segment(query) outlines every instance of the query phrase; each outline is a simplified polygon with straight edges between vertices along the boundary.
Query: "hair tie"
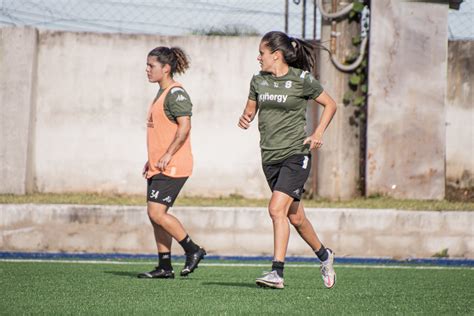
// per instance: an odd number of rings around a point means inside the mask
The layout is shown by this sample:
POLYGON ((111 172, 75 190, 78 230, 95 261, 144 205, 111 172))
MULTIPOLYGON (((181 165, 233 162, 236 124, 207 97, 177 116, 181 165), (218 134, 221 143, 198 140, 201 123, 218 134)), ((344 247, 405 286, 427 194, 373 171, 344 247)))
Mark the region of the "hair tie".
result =
POLYGON ((295 38, 291 37, 289 37, 291 45, 296 49, 296 48, 298 44, 298 43, 295 38))

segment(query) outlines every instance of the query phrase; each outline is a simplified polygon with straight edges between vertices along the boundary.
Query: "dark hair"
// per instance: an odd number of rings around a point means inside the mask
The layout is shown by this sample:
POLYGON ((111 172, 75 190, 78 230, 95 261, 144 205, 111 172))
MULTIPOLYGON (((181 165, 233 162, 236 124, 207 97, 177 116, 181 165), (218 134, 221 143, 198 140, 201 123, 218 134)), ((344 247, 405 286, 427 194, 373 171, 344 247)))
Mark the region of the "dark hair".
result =
POLYGON ((277 31, 272 31, 265 34, 261 40, 272 52, 281 51, 286 63, 290 66, 308 71, 312 71, 315 66, 315 50, 316 46, 304 40, 290 37, 283 32, 277 31))
POLYGON ((156 48, 149 52, 148 56, 155 56, 159 62, 163 65, 168 64, 171 68, 171 77, 174 73, 183 74, 189 67, 189 61, 187 56, 181 48, 177 47, 172 47, 170 48, 162 46, 156 48))

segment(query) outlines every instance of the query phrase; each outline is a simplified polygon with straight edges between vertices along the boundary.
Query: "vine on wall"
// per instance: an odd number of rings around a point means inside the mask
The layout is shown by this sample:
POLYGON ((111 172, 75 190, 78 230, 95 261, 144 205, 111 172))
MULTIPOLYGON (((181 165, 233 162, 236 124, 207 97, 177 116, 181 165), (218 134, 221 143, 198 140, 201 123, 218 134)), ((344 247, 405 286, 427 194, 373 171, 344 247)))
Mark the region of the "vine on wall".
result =
MULTIPOLYGON (((359 182, 358 189, 363 197, 365 194, 366 163, 366 151, 367 145, 366 141, 367 121, 367 105, 368 83, 368 49, 365 49, 362 61, 358 67, 350 73, 348 81, 349 91, 345 93, 343 100, 344 106, 350 106, 354 109, 353 113, 349 118, 349 124, 358 130, 354 137, 359 138, 359 182)), ((344 61, 348 64, 353 63, 359 56, 363 42, 363 37, 368 37, 369 24, 368 1, 355 1, 352 9, 349 15, 349 21, 361 25, 361 33, 352 38, 352 44, 354 48, 354 52, 344 61)))
MULTIPOLYGON (((350 73, 348 84, 350 90, 345 93, 343 97, 343 101, 344 105, 354 107, 354 113, 349 119, 349 124, 356 127, 365 128, 366 122, 366 105, 368 89, 368 84, 367 80, 368 72, 368 54, 366 49, 361 63, 355 70, 350 73)), ((355 1, 349 16, 349 21, 361 24, 365 23, 367 24, 361 26, 368 29, 368 21, 362 21, 362 13, 367 4, 363 1, 355 1)), ((352 44, 356 50, 345 60, 345 64, 351 64, 355 62, 359 55, 360 45, 362 45, 362 35, 360 34, 352 38, 352 44)), ((360 137, 357 133, 355 137, 360 137)))

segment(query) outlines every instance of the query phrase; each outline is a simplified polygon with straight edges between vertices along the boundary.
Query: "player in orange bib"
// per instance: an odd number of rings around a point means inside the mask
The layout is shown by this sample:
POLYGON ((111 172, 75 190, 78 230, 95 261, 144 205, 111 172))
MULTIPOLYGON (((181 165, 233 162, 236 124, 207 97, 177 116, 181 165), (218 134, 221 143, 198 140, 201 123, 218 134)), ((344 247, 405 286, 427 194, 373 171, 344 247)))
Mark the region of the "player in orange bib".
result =
POLYGON ((168 208, 172 206, 182 187, 192 172, 193 162, 190 139, 192 104, 188 95, 180 83, 176 82, 173 78, 174 73, 183 74, 189 67, 188 58, 182 49, 175 47, 157 47, 148 54, 146 72, 150 83, 159 83, 160 89, 148 112, 147 119, 147 141, 148 159, 142 172, 147 181, 147 207, 148 215, 153 226, 159 257, 158 266, 152 271, 138 274, 138 278, 174 278, 174 273, 171 262, 171 246, 173 238, 178 241, 185 251, 186 259, 185 265, 180 274, 185 277, 195 269, 206 254, 205 250, 193 242, 178 219, 174 216, 168 213, 168 208))

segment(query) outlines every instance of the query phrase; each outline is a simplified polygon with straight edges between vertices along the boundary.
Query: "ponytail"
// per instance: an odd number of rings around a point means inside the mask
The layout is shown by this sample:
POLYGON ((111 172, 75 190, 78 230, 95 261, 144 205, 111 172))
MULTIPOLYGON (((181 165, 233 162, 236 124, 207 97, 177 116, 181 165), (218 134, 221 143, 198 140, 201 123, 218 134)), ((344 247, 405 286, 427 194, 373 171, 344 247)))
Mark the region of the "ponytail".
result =
POLYGON ((315 59, 315 46, 308 42, 300 39, 295 38, 291 38, 293 47, 294 47, 296 55, 296 59, 290 66, 308 71, 312 71, 315 67, 316 64, 315 59))
POLYGON ((177 47, 171 47, 170 49, 176 59, 176 67, 175 72, 179 74, 184 74, 185 72, 189 67, 189 61, 187 56, 183 50, 181 48, 177 47))
POLYGON ((184 74, 189 67, 189 60, 186 54, 181 48, 177 47, 172 47, 170 48, 162 46, 156 48, 149 52, 148 56, 154 56, 158 59, 156 60, 163 65, 167 64, 170 65, 171 71, 170 75, 172 76, 176 73, 180 74, 184 74))
POLYGON ((282 32, 276 31, 272 31, 265 34, 262 39, 265 44, 272 52, 281 51, 287 64, 292 67, 312 72, 316 64, 315 59, 316 49, 316 45, 304 40, 291 37, 282 32))

